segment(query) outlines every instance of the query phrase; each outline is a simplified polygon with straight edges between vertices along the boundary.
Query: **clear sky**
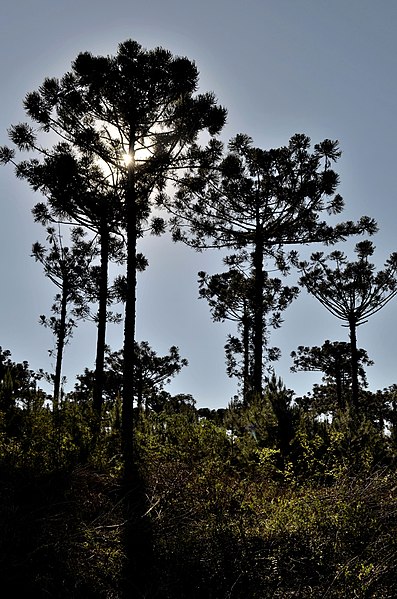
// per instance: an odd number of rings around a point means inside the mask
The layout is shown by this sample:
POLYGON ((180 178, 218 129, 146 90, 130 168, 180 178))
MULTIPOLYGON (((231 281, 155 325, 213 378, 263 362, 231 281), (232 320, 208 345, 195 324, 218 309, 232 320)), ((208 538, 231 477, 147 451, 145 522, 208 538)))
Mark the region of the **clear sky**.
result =
MULTIPOLYGON (((220 102, 228 108, 228 123, 222 136, 225 141, 240 131, 252 136, 256 145, 265 148, 283 146, 295 132, 306 133, 315 144, 325 138, 339 139, 343 153, 337 169, 341 178, 340 192, 347 203, 344 218, 356 219, 365 213, 377 219, 381 230, 374 239, 377 248, 374 260, 380 268, 388 255, 397 249, 396 228, 397 52, 397 3, 393 0, 247 0, 241 3, 234 0, 147 0, 141 3, 134 0, 20 0, 0 3, 1 92, 0 145, 7 143, 6 127, 25 119, 21 103, 26 93, 37 88, 46 76, 61 76, 79 52, 88 50, 96 54, 114 54, 118 43, 132 37, 148 49, 159 45, 195 61, 200 71, 200 91, 214 91, 220 102)), ((224 407, 236 391, 236 384, 225 375, 223 347, 230 326, 212 323, 205 300, 198 300, 197 271, 219 272, 219 255, 210 252, 198 254, 165 238, 148 238, 141 245, 151 264, 147 272, 139 275, 137 327, 138 338, 147 340, 161 355, 174 343, 191 363, 172 384, 172 392, 192 393, 200 406, 224 407)), ((12 351, 14 360, 28 360, 33 368, 52 369, 46 349, 52 346, 51 333, 38 325, 38 315, 49 312, 54 290, 30 255, 32 242, 44 237, 40 226, 34 224, 29 210, 40 199, 23 182, 16 179, 10 167, 0 169, 0 278, 1 282, 0 345, 12 351)), ((287 311, 283 328, 272 336, 272 343, 281 347, 284 355, 275 370, 298 395, 309 390, 321 375, 291 374, 289 353, 299 345, 321 345, 325 339, 347 341, 347 330, 304 292, 287 311)), ((377 389, 395 383, 396 300, 358 329, 358 342, 376 363, 368 372, 370 388, 377 389)), ((71 385, 75 375, 94 363, 95 327, 88 323, 78 328, 65 354, 64 371, 71 385)), ((122 346, 122 329, 112 326, 107 340, 114 350, 122 346)))

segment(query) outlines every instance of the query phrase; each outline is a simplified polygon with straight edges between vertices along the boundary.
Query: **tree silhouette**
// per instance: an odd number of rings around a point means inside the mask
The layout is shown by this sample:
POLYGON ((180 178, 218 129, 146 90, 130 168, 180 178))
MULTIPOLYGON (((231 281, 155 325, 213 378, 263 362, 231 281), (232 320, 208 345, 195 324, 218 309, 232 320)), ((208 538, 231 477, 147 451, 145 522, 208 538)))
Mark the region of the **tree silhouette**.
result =
POLYGON ((32 247, 32 256, 43 265, 45 275, 59 290, 55 297, 55 301, 52 307, 53 317, 40 316, 40 323, 48 327, 53 331, 56 341, 56 363, 54 376, 53 399, 54 413, 58 411, 60 398, 62 363, 65 344, 72 333, 75 323, 74 317, 79 316, 81 312, 81 307, 84 302, 84 289, 87 271, 93 255, 92 244, 84 241, 84 235, 82 229, 74 229, 71 234, 72 244, 70 248, 64 245, 61 234, 52 227, 47 227, 47 240, 49 245, 47 248, 38 242, 34 243, 32 247))
MULTIPOLYGON (((237 257, 228 258, 227 263, 232 263, 233 267, 226 272, 209 276, 204 272, 199 272, 200 297, 205 298, 209 305, 214 321, 220 321, 229 320, 237 322, 239 337, 229 335, 225 348, 228 375, 237 377, 242 383, 244 401, 247 402, 253 389, 252 378, 253 369, 254 308, 253 295, 255 287, 255 281, 252 271, 247 272, 238 265, 237 257), (242 355, 242 366, 239 359, 237 355, 242 355)), ((278 359, 279 349, 268 347, 266 333, 269 327, 280 328, 282 321, 281 312, 285 310, 298 293, 298 288, 283 286, 280 278, 271 278, 267 272, 263 273, 262 309, 264 333, 262 339, 266 349, 268 360, 278 359)))
POLYGON ((332 314, 344 322, 349 329, 351 352, 352 399, 353 409, 358 410, 358 397, 359 353, 357 347, 357 327, 366 322, 366 319, 378 312, 397 294, 397 252, 390 255, 381 271, 375 272, 375 266, 367 260, 374 253, 374 245, 369 241, 362 241, 354 246, 357 257, 356 262, 349 262, 345 254, 339 251, 334 251, 328 257, 321 252, 312 254, 310 262, 304 261, 299 264, 300 269, 303 273, 299 282, 332 314))
POLYGON ((83 227, 92 233, 100 246, 99 257, 99 267, 93 266, 90 289, 86 288, 91 300, 98 303, 97 313, 93 319, 97 325, 97 336, 95 366, 95 382, 93 390, 93 405, 95 417, 94 428, 96 436, 100 429, 102 406, 104 360, 106 340, 106 327, 108 320, 117 321, 117 315, 113 315, 107 310, 112 298, 109 288, 108 269, 110 260, 123 261, 122 240, 114 235, 120 232, 121 212, 122 208, 119 193, 108 185, 103 172, 89 155, 79 156, 70 145, 63 142, 48 150, 39 149, 44 158, 39 162, 36 158, 17 164, 18 176, 25 178, 34 190, 38 190, 47 197, 47 204, 39 202, 32 210, 35 220, 45 225, 52 222, 63 221, 75 226, 83 227))
MULTIPOLYGON (((152 349, 147 341, 135 342, 136 359, 135 388, 135 401, 139 411, 144 407, 146 411, 150 410, 161 411, 168 397, 163 395, 164 386, 188 364, 187 360, 181 357, 177 346, 171 346, 167 355, 160 356, 152 349)), ((123 356, 123 350, 110 352, 108 348, 105 358, 104 383, 104 397, 110 409, 122 394, 124 361, 123 356)), ((87 367, 82 375, 77 376, 78 381, 72 394, 75 399, 86 401, 92 391, 95 381, 95 373, 87 367)))
POLYGON ((7 440, 21 432, 21 411, 24 407, 27 411, 30 411, 35 400, 43 401, 43 392, 37 389, 37 385, 40 375, 31 370, 27 361, 19 363, 14 362, 11 358, 11 352, 8 350, 3 350, 0 345, 0 427, 1 433, 5 432, 7 440))
POLYGON ((265 258, 274 257, 279 267, 285 270, 286 264, 283 248, 287 246, 317 242, 334 243, 345 238, 349 235, 366 231, 372 234, 376 229, 375 221, 363 216, 358 223, 348 222, 330 225, 322 219, 323 215, 339 214, 345 206, 341 196, 335 193, 338 183, 338 176, 331 168, 331 163, 336 161, 340 155, 337 141, 324 140, 310 149, 310 139, 304 135, 295 135, 290 140, 288 146, 267 151, 254 147, 251 138, 245 135, 239 135, 230 141, 226 156, 221 142, 211 141, 204 151, 198 148, 191 152, 191 168, 179 183, 176 202, 171 203, 166 196, 160 197, 160 203, 165 204, 174 213, 173 224, 174 239, 184 241, 197 249, 212 247, 237 249, 240 255, 245 258, 253 273, 253 305, 254 359, 253 385, 255 392, 262 394, 263 377, 264 317, 263 293, 266 285, 264 265, 265 258))
POLYGON ((93 301, 98 302, 98 308, 95 320, 97 324, 97 338, 95 364, 95 382, 93 390, 93 402, 95 418, 93 425, 95 436, 99 433, 100 427, 102 404, 104 357, 107 321, 112 318, 107 309, 111 299, 108 287, 108 272, 109 258, 120 262, 122 258, 122 242, 115 237, 114 233, 119 233, 122 226, 122 211, 121 198, 113 177, 111 186, 108 182, 108 176, 89 153, 78 153, 71 144, 61 141, 49 149, 40 144, 32 128, 25 124, 11 127, 10 136, 20 150, 34 150, 42 160, 36 157, 18 162, 15 158, 15 151, 6 147, 0 148, 0 162, 14 164, 17 176, 27 180, 33 190, 41 192, 47 199, 47 204, 40 202, 35 205, 32 211, 35 220, 45 226, 60 222, 84 227, 91 231, 99 241, 100 249, 100 269, 96 269, 97 291, 93 295, 93 301))
MULTIPOLYGON (((351 388, 352 375, 351 348, 350 344, 343 342, 331 342, 327 339, 321 347, 315 346, 311 347, 303 346, 298 346, 297 351, 290 352, 293 359, 293 365, 290 372, 305 371, 318 371, 324 373, 323 381, 327 384, 335 385, 336 391, 337 406, 342 409, 344 406, 343 396, 347 389, 351 388)), ((366 387, 367 383, 366 374, 364 369, 364 365, 370 366, 374 364, 369 358, 367 352, 363 349, 357 349, 358 365, 358 376, 362 387, 366 387)))

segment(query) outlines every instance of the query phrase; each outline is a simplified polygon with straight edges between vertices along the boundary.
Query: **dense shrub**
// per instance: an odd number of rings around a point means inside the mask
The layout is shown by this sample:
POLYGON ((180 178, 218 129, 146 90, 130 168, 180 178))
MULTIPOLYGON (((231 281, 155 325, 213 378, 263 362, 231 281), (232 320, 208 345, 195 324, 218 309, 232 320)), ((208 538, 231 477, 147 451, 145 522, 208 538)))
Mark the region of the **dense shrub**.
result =
POLYGON ((122 478, 117 431, 107 431, 84 465, 78 463, 81 446, 78 435, 73 442, 72 430, 84 437, 84 423, 78 411, 70 409, 63 422, 65 442, 60 449, 58 462, 51 462, 54 447, 51 414, 44 410, 40 419, 21 422, 31 437, 3 439, 0 466, 0 565, 3 588, 10 589, 9 596, 125 599, 127 581, 135 556, 130 550, 139 528, 147 532, 146 541, 151 543, 150 562, 140 562, 141 578, 147 580, 145 597, 168 599, 248 599, 285 598, 394 597, 397 586, 397 501, 394 465, 376 465, 373 458, 380 438, 368 433, 361 461, 352 459, 358 453, 341 424, 330 428, 325 425, 311 427, 307 420, 299 423, 287 460, 280 461, 280 449, 257 443, 250 433, 243 430, 240 436, 232 436, 219 423, 203 420, 190 413, 142 415, 136 433, 135 451, 139 473, 138 486, 126 492, 122 478), (40 447, 44 458, 38 460, 40 447))

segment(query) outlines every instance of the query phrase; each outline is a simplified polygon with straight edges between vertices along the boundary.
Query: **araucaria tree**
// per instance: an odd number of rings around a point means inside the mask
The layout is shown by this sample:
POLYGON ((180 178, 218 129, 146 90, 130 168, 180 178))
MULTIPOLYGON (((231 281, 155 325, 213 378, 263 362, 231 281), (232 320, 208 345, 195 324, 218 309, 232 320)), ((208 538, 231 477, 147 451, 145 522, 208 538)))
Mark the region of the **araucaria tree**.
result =
MULTIPOLYGON (((135 343, 136 358, 135 389, 135 396, 138 412, 151 410, 161 411, 170 396, 163 389, 165 384, 170 383, 172 378, 178 374, 184 366, 188 365, 188 361, 180 356, 178 347, 173 346, 169 349, 169 353, 159 357, 146 341, 135 343)), ((122 393, 123 377, 123 350, 108 352, 105 358, 105 374, 104 395, 109 400, 109 404, 113 407, 115 398, 120 397, 122 393)), ((90 393, 94 380, 94 372, 86 368, 83 374, 78 376, 79 383, 75 387, 75 396, 86 397, 90 393)))
POLYGON ((239 135, 229 142, 229 152, 224 156, 222 143, 212 140, 205 150, 195 147, 191 153, 191 169, 179 183, 176 201, 169 202, 165 196, 159 200, 168 206, 175 216, 173 222, 175 240, 181 239, 198 249, 206 247, 229 248, 236 250, 252 269, 253 335, 254 356, 253 377, 253 391, 262 396, 263 386, 264 308, 263 296, 266 286, 265 260, 270 257, 275 258, 280 266, 285 266, 284 247, 316 242, 323 243, 335 243, 349 235, 366 231, 371 234, 376 230, 375 221, 363 216, 358 223, 346 222, 330 226, 322 216, 341 213, 344 205, 341 196, 335 193, 338 183, 338 176, 330 165, 340 157, 338 142, 326 140, 310 148, 310 139, 304 135, 294 135, 286 147, 266 151, 253 146, 252 139, 245 135, 239 135))
POLYGON ((118 317, 107 309, 113 298, 109 288, 109 260, 121 262, 124 258, 122 239, 119 235, 122 229, 122 207, 119 191, 109 184, 101 168, 91 155, 78 153, 69 144, 62 142, 49 149, 38 146, 35 141, 35 148, 42 159, 33 158, 16 164, 16 170, 19 177, 26 179, 35 191, 40 191, 47 199, 47 203, 39 202, 33 208, 34 219, 44 225, 53 222, 63 221, 73 226, 80 226, 89 231, 99 246, 99 265, 94 265, 91 269, 91 284, 86 286, 87 302, 85 306, 89 306, 90 301, 98 304, 97 313, 91 318, 97 323, 97 334, 93 399, 94 420, 93 425, 95 436, 99 435, 102 411, 104 375, 104 361, 106 342, 106 329, 108 321, 117 321, 118 317))
MULTIPOLYGON (((242 384, 242 391, 244 403, 248 403, 253 387, 252 383, 253 365, 254 310, 253 293, 255 286, 255 279, 250 271, 246 272, 236 261, 234 256, 230 261, 234 264, 228 271, 210 276, 203 272, 199 273, 200 296, 208 301, 212 315, 214 321, 230 320, 236 322, 239 336, 229 335, 225 348, 227 368, 227 372, 230 377, 236 377, 242 384)), ((263 306, 262 310, 263 318, 263 338, 268 360, 274 360, 278 359, 280 352, 278 348, 268 347, 268 327, 279 328, 282 322, 281 313, 289 306, 300 290, 296 287, 283 286, 281 279, 271 276, 264 272, 262 298, 263 306)))
POLYGON ((32 247, 32 256, 43 265, 45 275, 58 289, 52 309, 53 315, 49 318, 42 315, 40 319, 41 324, 48 327, 53 331, 56 341, 56 362, 54 376, 53 400, 54 412, 57 412, 60 399, 62 364, 65 345, 72 333, 75 322, 74 316, 78 316, 84 301, 84 291, 87 273, 93 256, 92 245, 86 242, 81 229, 73 229, 72 234, 72 247, 65 246, 61 235, 53 228, 49 226, 47 239, 49 246, 47 248, 38 242, 34 243, 32 247))
POLYGON ((376 272, 375 267, 369 260, 374 251, 374 245, 369 241, 364 241, 356 244, 355 251, 357 255, 357 261, 349 262, 345 254, 339 251, 334 251, 328 257, 321 252, 312 254, 310 262, 301 262, 299 266, 303 274, 300 279, 300 283, 332 314, 344 322, 349 329, 351 350, 352 406, 357 412, 359 405, 359 386, 358 382, 359 368, 359 353, 357 347, 357 327, 384 307, 391 299, 397 295, 397 252, 391 254, 384 266, 383 270, 376 272))
MULTIPOLYGON (((344 398, 347 392, 351 390, 352 378, 352 370, 351 347, 349 343, 339 341, 331 342, 327 339, 321 347, 315 346, 311 347, 303 346, 298 346, 297 351, 290 352, 293 359, 293 365, 290 372, 305 371, 315 371, 322 372, 324 375, 322 380, 331 390, 336 391, 336 403, 334 396, 332 402, 334 410, 344 408, 345 404, 344 398)), ((358 367, 358 375, 361 387, 365 387, 368 385, 364 366, 373 366, 373 361, 369 359, 366 349, 357 349, 358 367)), ((315 388, 319 391, 319 386, 315 388)))
MULTIPOLYGON (((135 351, 136 273, 140 262, 137 250, 137 243, 150 216, 153 191, 164 189, 169 175, 185 165, 187 151, 203 130, 211 135, 218 133, 225 122, 226 111, 217 105, 213 94, 195 94, 198 84, 198 72, 196 66, 186 58, 174 56, 162 48, 147 51, 136 42, 130 40, 121 44, 115 56, 94 56, 87 52, 80 54, 73 63, 72 68, 61 80, 47 78, 38 91, 28 94, 25 100, 25 108, 28 114, 43 130, 57 133, 81 155, 87 155, 101 166, 108 185, 120 195, 123 208, 121 220, 126 242, 126 295, 124 329, 124 368, 122 422, 123 444, 126 464, 131 463, 133 447, 132 441, 135 351)), ((20 125, 11 129, 11 139, 22 149, 30 149, 35 144, 35 133, 29 125, 20 125)), ((154 217, 151 228, 158 233, 164 228, 162 220, 154 217)), ((8 157, 3 150, 3 161, 8 157)))

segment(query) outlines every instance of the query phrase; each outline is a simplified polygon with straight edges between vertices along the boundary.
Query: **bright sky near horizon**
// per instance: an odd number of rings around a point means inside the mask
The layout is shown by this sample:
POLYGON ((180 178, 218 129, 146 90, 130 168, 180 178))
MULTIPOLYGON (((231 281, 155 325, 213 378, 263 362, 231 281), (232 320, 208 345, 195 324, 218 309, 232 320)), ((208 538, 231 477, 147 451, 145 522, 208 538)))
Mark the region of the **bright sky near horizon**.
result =
MULTIPOLYGON (((243 3, 232 0, 149 0, 140 3, 135 0, 35 0, 19 0, 0 4, 1 83, 0 145, 7 144, 7 127, 26 119, 21 105, 26 92, 36 90, 46 76, 62 76, 79 52, 87 50, 95 54, 115 54, 119 43, 131 37, 147 48, 161 46, 195 61, 200 72, 200 91, 213 91, 228 111, 228 123, 221 137, 226 141, 239 132, 250 134, 259 148, 284 146, 294 133, 309 134, 314 144, 326 138, 339 139, 343 154, 337 167, 341 180, 339 191, 347 204, 341 219, 357 219, 364 213, 378 220, 380 231, 373 239, 377 249, 373 260, 380 269, 389 254, 397 249, 395 230, 397 187, 395 157, 397 134, 397 3, 393 0, 332 0, 247 0, 243 3)), ((145 238, 141 249, 149 258, 150 268, 139 276, 137 326, 138 338, 149 342, 161 355, 173 344, 191 364, 175 379, 170 391, 193 394, 199 406, 224 407, 236 391, 236 382, 226 377, 223 346, 234 326, 212 323, 206 301, 198 300, 197 271, 220 272, 220 256, 214 252, 196 253, 165 238, 145 238)), ((24 182, 16 179, 11 167, 0 169, 0 278, 2 285, 0 317, 0 346, 11 350, 15 361, 28 360, 33 369, 52 370, 47 351, 52 345, 51 332, 38 325, 39 314, 48 313, 55 291, 30 255, 32 242, 43 238, 42 228, 34 224, 30 211, 39 198, 24 182)), ((300 345, 321 345, 325 339, 347 340, 347 329, 304 291, 286 313, 283 327, 272 335, 271 343, 281 347, 284 358, 275 365, 276 373, 299 395, 309 390, 322 375, 290 372, 290 352, 300 345)), ((395 371, 395 350, 397 301, 393 301, 358 330, 358 342, 376 363, 367 371, 371 390, 397 383, 395 371)), ((64 368, 70 388, 76 374, 93 365, 95 352, 95 326, 89 322, 78 327, 65 353, 64 368)), ((122 346, 122 326, 110 326, 108 341, 114 351, 122 346)))

